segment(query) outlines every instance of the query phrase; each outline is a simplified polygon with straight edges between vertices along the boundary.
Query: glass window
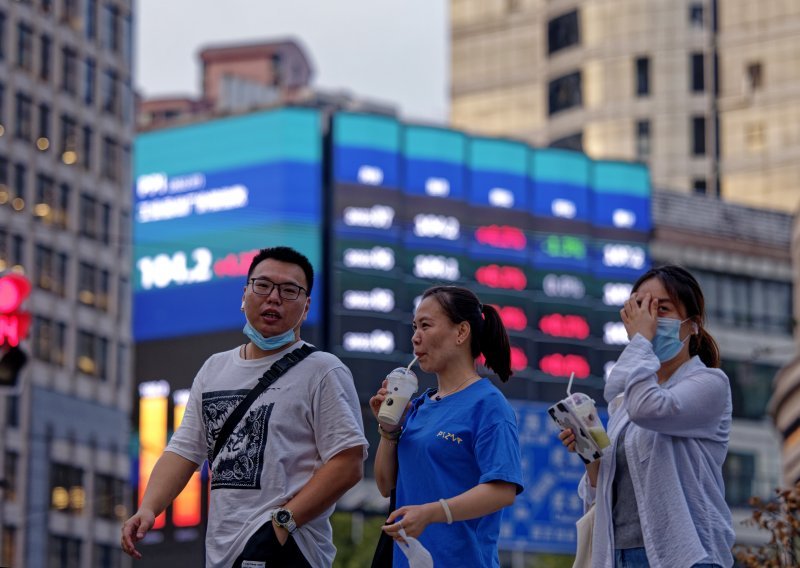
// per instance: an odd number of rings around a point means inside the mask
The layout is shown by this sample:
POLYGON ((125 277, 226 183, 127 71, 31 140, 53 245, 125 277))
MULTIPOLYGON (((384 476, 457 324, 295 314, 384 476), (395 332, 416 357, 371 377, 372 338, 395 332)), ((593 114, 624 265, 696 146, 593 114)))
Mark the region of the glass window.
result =
POLYGON ((96 293, 96 270, 94 266, 85 262, 80 262, 79 267, 78 292, 78 300, 85 305, 94 305, 96 293))
POLYGON ((118 545, 96 544, 95 548, 93 568, 120 568, 122 564, 122 552, 118 545))
POLYGON ((704 6, 700 3, 692 3, 689 7, 689 17, 690 25, 693 27, 702 29, 705 25, 704 20, 704 6))
POLYGON ((66 22, 74 29, 79 29, 80 25, 79 0, 63 0, 62 21, 66 22))
POLYGON ((692 155, 697 156, 706 156, 706 121, 705 117, 699 116, 692 117, 692 155))
POLYGON ((119 95, 116 71, 109 69, 103 73, 102 82, 102 107, 105 112, 115 115, 118 113, 119 95))
POLYGON ((95 81, 96 73, 96 63, 94 59, 90 57, 85 58, 84 75, 84 104, 91 107, 94 103, 95 99, 96 79, 95 81))
POLYGON ((61 118, 61 128, 59 150, 63 162, 68 165, 74 164, 77 158, 77 121, 71 116, 62 113, 61 118))
POLYGON ((53 222, 56 209, 58 205, 56 197, 55 184, 53 178, 42 174, 36 174, 34 206, 34 218, 49 224, 53 222))
POLYGON ((104 137, 103 142, 103 155, 102 170, 103 176, 112 181, 116 181, 120 180, 119 161, 120 148, 116 141, 110 137, 104 137))
POLYGON ((748 63, 746 70, 746 79, 747 85, 751 91, 753 91, 761 89, 763 85, 763 73, 762 64, 759 62, 748 63))
POLYGON ((103 23, 103 43, 105 47, 115 52, 119 52, 121 47, 119 24, 119 9, 114 5, 109 3, 104 6, 103 23))
POLYGON ((55 510, 78 514, 84 510, 86 498, 83 481, 83 470, 77 466, 53 462, 50 466, 50 508, 55 510))
POLYGON ((17 529, 9 525, 3 526, 2 535, 2 555, 0 556, 0 560, 3 566, 13 566, 16 555, 16 541, 17 529))
POLYGON ((43 150, 49 147, 51 113, 50 108, 46 103, 39 103, 39 125, 38 138, 44 140, 38 140, 39 148, 43 150))
POLYGON ((24 22, 19 22, 17 28, 18 37, 17 46, 17 66, 26 70, 31 70, 33 67, 34 52, 33 54, 33 41, 34 39, 32 27, 24 22))
POLYGON ((97 238, 99 231, 99 227, 97 205, 97 200, 92 196, 86 193, 81 193, 80 200, 80 235, 91 238, 97 238))
POLYGON ((704 63, 705 59, 703 53, 692 53, 690 56, 690 79, 691 91, 695 93, 701 93, 705 91, 705 72, 704 63))
POLYGON ((649 63, 650 61, 648 57, 640 57, 635 60, 636 83, 636 95, 641 96, 650 95, 650 67, 649 63))
POLYGON ((70 184, 64 183, 59 184, 58 205, 54 220, 54 223, 61 228, 67 228, 69 225, 69 215, 71 192, 70 184))
POLYGON ((7 20, 5 12, 0 11, 0 60, 4 60, 6 55, 6 34, 7 20))
POLYGON ((578 14, 576 10, 552 19, 548 24, 548 53, 551 54, 567 47, 578 44, 580 40, 578 14))
POLYGON ((20 422, 19 405, 19 395, 8 395, 6 398, 6 424, 10 427, 19 427, 20 422))
POLYGON ((39 4, 40 4, 41 11, 47 14, 51 14, 53 7, 53 0, 41 0, 39 4))
POLYGON ((549 114, 553 114, 571 108, 582 105, 581 75, 579 71, 552 80, 549 84, 549 94, 548 98, 549 106, 549 114))
POLYGON ((109 244, 111 235, 111 208, 110 204, 104 203, 101 207, 101 225, 100 238, 104 244, 109 244))
POLYGON ((25 198, 27 191, 27 167, 21 163, 16 163, 14 166, 14 192, 16 197, 25 198))
POLYGON ((2 83, 0 83, 0 137, 5 133, 5 120, 6 114, 5 110, 6 92, 5 85, 2 83))
POLYGON ((753 493, 753 484, 755 476, 755 455, 730 451, 727 456, 723 466, 723 475, 725 487, 725 499, 728 504, 733 507, 748 507, 748 502, 753 493))
POLYGON ((583 152, 583 133, 580 132, 575 134, 570 135, 551 141, 548 147, 573 150, 583 152))
POLYGON ((105 474, 96 474, 95 479, 95 502, 96 504, 95 515, 99 517, 114 521, 123 520, 120 514, 125 508, 124 482, 111 475, 105 474))
POLYGON ((15 132, 16 137, 23 140, 30 141, 32 137, 33 126, 32 121, 33 103, 31 97, 23 93, 19 92, 15 98, 16 105, 15 112, 16 119, 15 132))
POLYGON ((693 180, 692 185, 694 193, 699 194, 707 194, 707 183, 706 179, 702 178, 697 178, 693 180))
POLYGON ((91 375, 105 381, 107 377, 108 340, 81 329, 78 334, 77 366, 77 370, 88 375, 91 375))
POLYGON ((651 141, 650 120, 641 120, 636 122, 636 155, 638 159, 643 160, 648 159, 651 153, 651 141))
POLYGON ((72 95, 77 95, 79 77, 78 74, 78 56, 76 51, 70 47, 64 47, 62 50, 62 80, 61 87, 63 91, 72 95))
POLYGON ((3 490, 3 501, 8 502, 14 502, 17 500, 18 478, 19 456, 16 452, 10 451, 6 451, 4 456, 3 479, 5 483, 3 490))
POLYGON ((91 40, 96 39, 97 31, 97 0, 85 0, 84 7, 85 7, 84 20, 84 25, 85 37, 91 40))
POLYGON ((92 158, 93 136, 93 131, 91 127, 86 124, 83 128, 83 134, 82 139, 83 145, 81 151, 81 165, 87 170, 91 170, 92 158))
POLYGON ((39 76, 42 81, 49 81, 52 69, 52 40, 48 35, 42 34, 40 41, 40 55, 39 76))
POLYGON ((47 568, 79 568, 81 564, 81 554, 80 556, 81 540, 64 536, 50 535, 48 542, 48 560, 47 568))

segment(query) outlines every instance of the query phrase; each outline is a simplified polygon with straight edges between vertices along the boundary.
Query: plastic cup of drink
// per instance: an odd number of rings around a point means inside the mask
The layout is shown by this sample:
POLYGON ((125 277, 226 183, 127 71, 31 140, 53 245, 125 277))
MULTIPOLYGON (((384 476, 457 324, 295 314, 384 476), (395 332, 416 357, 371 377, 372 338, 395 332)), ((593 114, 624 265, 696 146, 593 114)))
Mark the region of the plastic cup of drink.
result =
POLYGON ((593 400, 588 396, 582 393, 573 393, 569 398, 574 413, 581 422, 597 445, 601 450, 610 445, 610 441, 600 420, 593 400))
POLYGON ((388 381, 387 387, 388 393, 379 410, 378 415, 378 420, 386 424, 393 425, 399 424, 409 401, 418 388, 418 380, 414 372, 405 367, 399 367, 390 372, 387 377, 388 381))

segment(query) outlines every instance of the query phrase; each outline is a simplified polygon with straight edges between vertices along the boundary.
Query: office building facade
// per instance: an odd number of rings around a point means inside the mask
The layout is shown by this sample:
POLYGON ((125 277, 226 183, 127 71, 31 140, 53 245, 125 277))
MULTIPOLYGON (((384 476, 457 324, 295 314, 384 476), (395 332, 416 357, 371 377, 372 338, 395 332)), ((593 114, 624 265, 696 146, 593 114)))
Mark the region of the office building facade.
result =
POLYGON ((745 0, 544 0, 451 0, 451 123, 456 127, 483 134, 511 136, 538 144, 582 150, 594 158, 639 160, 649 164, 654 187, 716 196, 743 205, 793 212, 800 203, 800 120, 796 119, 800 113, 800 5, 790 0, 768 0, 756 6, 745 0))
POLYGON ((117 567, 124 563, 118 545, 120 521, 129 514, 129 427, 131 371, 130 250, 130 169, 133 132, 132 57, 133 2, 126 0, 72 0, 60 2, 36 1, 0 2, 0 271, 21 274, 33 284, 24 308, 32 315, 29 339, 20 345, 29 357, 15 389, 5 389, 0 397, 0 462, 3 484, 0 506, 0 566, 117 567))

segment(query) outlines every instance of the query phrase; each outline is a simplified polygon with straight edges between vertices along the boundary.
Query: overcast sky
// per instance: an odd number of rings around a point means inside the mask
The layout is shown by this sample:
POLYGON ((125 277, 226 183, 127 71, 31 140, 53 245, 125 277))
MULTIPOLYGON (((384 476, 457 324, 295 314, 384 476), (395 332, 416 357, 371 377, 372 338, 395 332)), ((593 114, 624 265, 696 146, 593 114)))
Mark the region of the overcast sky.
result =
POLYGON ((356 95, 365 96, 397 105, 404 119, 441 123, 447 121, 449 80, 448 71, 449 61, 447 0, 136 0, 136 85, 144 96, 184 95, 197 96, 200 90, 200 69, 198 53, 204 46, 294 38, 304 48, 314 70, 312 85, 326 89, 345 89, 356 95))

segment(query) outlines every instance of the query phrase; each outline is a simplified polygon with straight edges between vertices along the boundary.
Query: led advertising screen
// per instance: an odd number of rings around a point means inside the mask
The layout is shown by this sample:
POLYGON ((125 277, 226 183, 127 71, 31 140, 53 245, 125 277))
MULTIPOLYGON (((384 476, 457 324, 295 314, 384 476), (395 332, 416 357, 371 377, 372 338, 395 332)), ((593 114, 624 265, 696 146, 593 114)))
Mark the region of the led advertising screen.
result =
POLYGON ((243 322, 239 307, 249 263, 260 248, 281 245, 292 246, 306 255, 318 270, 307 326, 319 323, 321 290, 322 196, 322 143, 319 112, 311 109, 279 109, 155 131, 137 136, 134 163, 134 336, 137 341, 161 339, 242 328, 243 322))

